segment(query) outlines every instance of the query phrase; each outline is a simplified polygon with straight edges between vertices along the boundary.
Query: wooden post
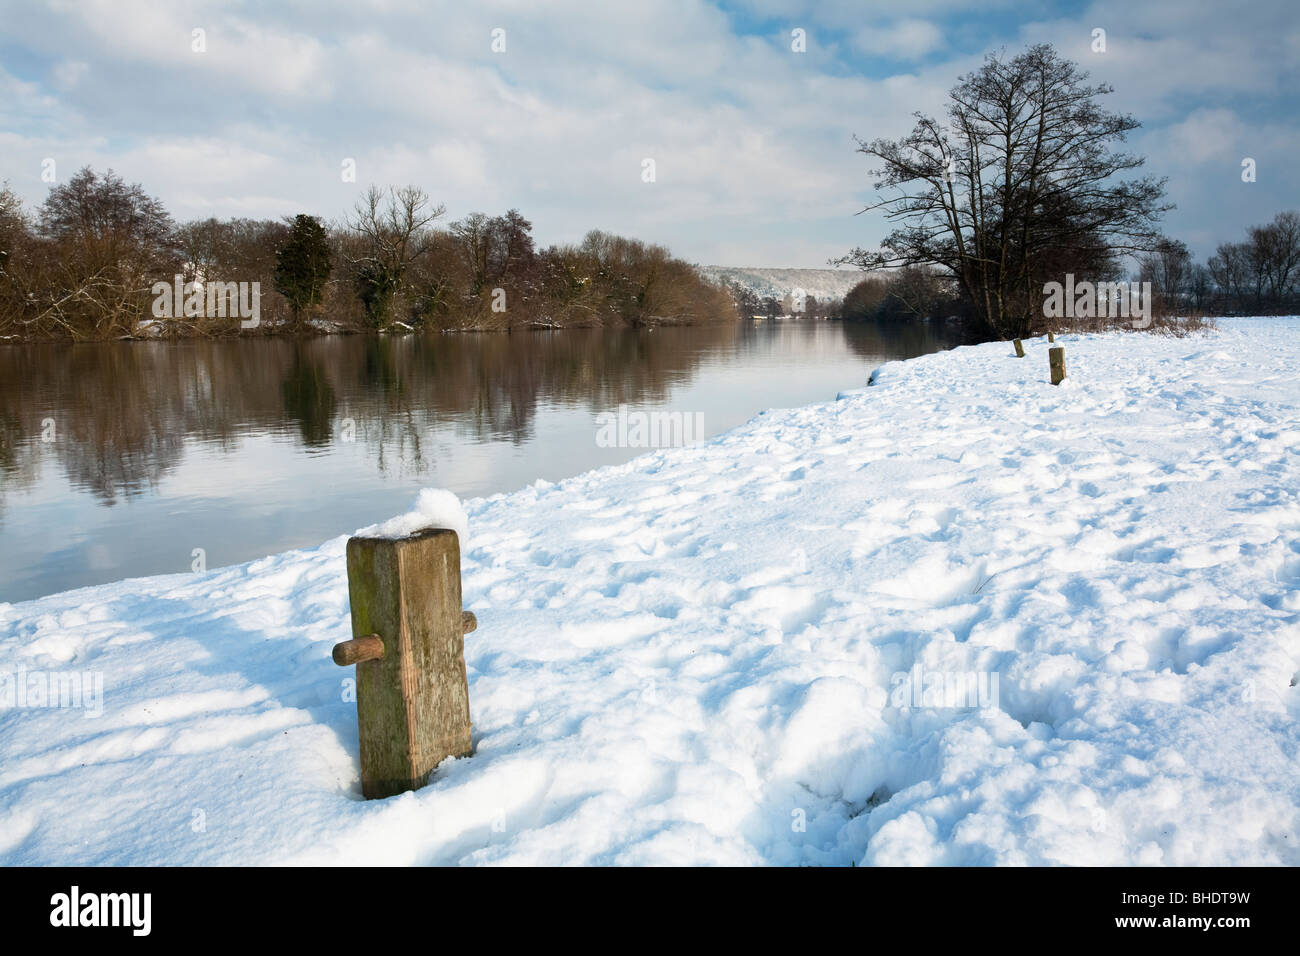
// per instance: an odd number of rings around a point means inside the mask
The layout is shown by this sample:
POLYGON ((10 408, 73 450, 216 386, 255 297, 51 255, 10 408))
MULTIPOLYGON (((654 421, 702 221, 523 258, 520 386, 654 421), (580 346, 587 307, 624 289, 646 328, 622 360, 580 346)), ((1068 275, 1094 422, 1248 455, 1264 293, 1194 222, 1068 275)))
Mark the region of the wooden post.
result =
POLYGON ((423 787, 433 769, 447 756, 467 756, 472 751, 467 679, 463 653, 464 634, 477 626, 473 613, 462 612, 459 543, 455 531, 430 527, 400 539, 351 537, 346 549, 353 638, 334 647, 334 660, 341 665, 356 664, 362 793, 369 800, 423 787))
POLYGON ((1054 332, 1049 330, 1047 334, 1048 340, 1050 344, 1055 342, 1054 332))
POLYGON ((1066 378, 1065 359, 1065 351, 1063 346, 1057 346, 1049 349, 1049 365, 1051 377, 1051 384, 1058 385, 1066 378))
POLYGON ((1021 340, 1017 338, 1012 341, 1016 352, 1017 357, 1025 357, 1025 352, 1021 340))

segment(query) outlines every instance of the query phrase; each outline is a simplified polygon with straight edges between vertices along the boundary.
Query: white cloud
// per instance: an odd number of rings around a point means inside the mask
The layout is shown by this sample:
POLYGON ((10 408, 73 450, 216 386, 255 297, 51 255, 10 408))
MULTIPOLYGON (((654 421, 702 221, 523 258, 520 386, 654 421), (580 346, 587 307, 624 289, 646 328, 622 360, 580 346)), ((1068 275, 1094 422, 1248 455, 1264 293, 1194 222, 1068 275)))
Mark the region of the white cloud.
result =
MULTIPOLYGON (((937 114, 955 77, 979 64, 983 49, 1048 39, 1117 89, 1112 106, 1137 113, 1148 125, 1133 144, 1151 153, 1151 172, 1171 171, 1194 229, 1212 232, 1210 200, 1194 199, 1241 144, 1266 139, 1270 150, 1296 144, 1285 122, 1268 133, 1239 106, 1264 103, 1294 90, 1296 32, 1281 4, 1255 4, 1245 22, 1227 19, 1205 0, 1168 0, 1146 5, 1100 0, 1079 16, 1041 22, 1003 10, 977 28, 989 5, 947 0, 914 3, 900 20, 895 3, 757 3, 728 13, 703 0, 668 0, 663 4, 513 3, 435 8, 414 0, 360 6, 341 0, 280 6, 206 2, 166 5, 130 0, 37 4, 0 0, 11 44, 45 67, 32 75, 0 72, 0 172, 31 202, 43 197, 39 159, 54 155, 65 172, 88 162, 140 181, 183 218, 202 215, 278 215, 305 209, 332 218, 347 211, 366 184, 416 182, 449 207, 449 216, 517 207, 534 221, 541 242, 576 239, 590 227, 615 229, 665 243, 688 258, 717 263, 818 266, 851 244, 869 244, 887 229, 877 217, 851 217, 868 196, 867 162, 853 151, 852 137, 897 137, 910 129, 914 109, 937 114), (790 51, 787 31, 798 24, 810 29, 808 53, 790 51), (1088 49, 1093 25, 1108 28, 1109 52, 1099 58, 1088 49), (358 183, 343 184, 338 171, 345 156, 358 160, 358 183), (490 52, 490 30, 507 29, 507 53, 490 52), (640 161, 656 158, 658 182, 640 182, 640 161), (207 53, 190 52, 191 29, 207 30, 207 53), (919 62, 904 72, 884 65, 919 62)), ((1255 193, 1263 205, 1287 185, 1281 162, 1265 149, 1268 170, 1278 172, 1255 193)), ((1223 214, 1228 228, 1249 211, 1237 206, 1223 214)))
POLYGON ((64 60, 56 65, 53 71, 53 81, 55 86, 64 90, 68 90, 77 86, 89 71, 89 64, 81 61, 64 60))
POLYGON ((940 48, 944 41, 943 33, 938 26, 928 21, 916 19, 904 19, 884 26, 863 28, 854 36, 853 45, 864 52, 902 60, 917 58, 940 48))

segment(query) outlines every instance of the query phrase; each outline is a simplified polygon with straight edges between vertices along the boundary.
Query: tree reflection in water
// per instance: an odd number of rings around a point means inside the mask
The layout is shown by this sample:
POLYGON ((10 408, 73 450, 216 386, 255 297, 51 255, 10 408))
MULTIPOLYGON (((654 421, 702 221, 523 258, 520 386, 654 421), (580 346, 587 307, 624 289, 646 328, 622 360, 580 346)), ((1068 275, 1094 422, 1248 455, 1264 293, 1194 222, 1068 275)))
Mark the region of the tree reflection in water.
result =
POLYGON ((0 600, 103 580, 170 569, 177 530, 228 539, 225 563, 321 540, 351 520, 382 518, 417 483, 440 483, 460 493, 492 493, 633 457, 635 450, 597 451, 591 421, 620 405, 663 406, 670 401, 706 416, 710 433, 738 424, 765 408, 832 398, 836 388, 862 385, 871 364, 955 345, 956 336, 940 322, 902 327, 803 321, 675 328, 283 339, 194 340, 0 347, 0 545, 13 553, 0 561, 0 575, 21 576, 34 564, 50 565, 0 590, 0 600), (157 499, 157 509, 134 508, 116 524, 90 520, 78 496, 101 505, 157 499), (23 491, 35 510, 22 516, 6 510, 23 491), (90 563, 84 553, 93 548, 111 552, 113 565, 90 563), (545 440, 538 438, 539 408, 547 411, 545 440), (314 524, 302 516, 315 507, 314 524))

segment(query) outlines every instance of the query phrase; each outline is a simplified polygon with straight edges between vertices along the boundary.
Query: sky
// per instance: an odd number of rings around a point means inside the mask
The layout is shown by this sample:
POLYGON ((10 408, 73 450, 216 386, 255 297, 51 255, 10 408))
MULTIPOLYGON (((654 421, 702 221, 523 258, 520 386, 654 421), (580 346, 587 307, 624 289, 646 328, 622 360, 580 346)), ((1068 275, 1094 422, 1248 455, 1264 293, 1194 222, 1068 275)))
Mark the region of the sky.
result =
POLYGON ((1100 0, 1092 3, 919 0, 903 3, 774 0, 617 2, 433 3, 419 0, 246 2, 0 0, 0 176, 33 208, 50 189, 42 171, 62 182, 84 165, 115 171, 161 198, 178 221, 214 216, 269 218, 307 212, 333 220, 346 215, 368 184, 417 184, 447 208, 446 220, 516 208, 532 221, 538 244, 576 242, 592 227, 662 243, 689 261, 715 265, 818 268, 855 246, 873 247, 888 229, 879 214, 857 214, 872 197, 869 159, 855 152, 854 139, 904 136, 916 111, 941 115, 947 91, 988 53, 1047 41, 1115 90, 1104 102, 1144 123, 1125 147, 1147 157, 1146 171, 1169 179, 1166 232, 1187 242, 1199 259, 1285 208, 1300 208, 1300 3, 1290 0, 1214 3, 1203 0, 1100 0), (1244 158, 1255 160, 1256 181, 1242 182, 1244 158), (1093 51, 1096 29, 1105 30, 1106 51, 1093 51))

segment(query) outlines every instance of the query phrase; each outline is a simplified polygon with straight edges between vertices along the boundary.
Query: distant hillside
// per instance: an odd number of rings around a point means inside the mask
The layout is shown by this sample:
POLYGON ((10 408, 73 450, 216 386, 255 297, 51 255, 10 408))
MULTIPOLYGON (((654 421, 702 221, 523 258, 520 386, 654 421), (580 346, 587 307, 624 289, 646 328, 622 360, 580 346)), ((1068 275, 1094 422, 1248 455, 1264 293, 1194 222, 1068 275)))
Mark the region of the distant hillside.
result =
POLYGON ((748 288, 760 297, 770 296, 778 300, 797 287, 820 301, 843 298, 852 287, 862 280, 864 273, 855 269, 797 269, 699 266, 699 272, 709 281, 728 279, 748 288))

